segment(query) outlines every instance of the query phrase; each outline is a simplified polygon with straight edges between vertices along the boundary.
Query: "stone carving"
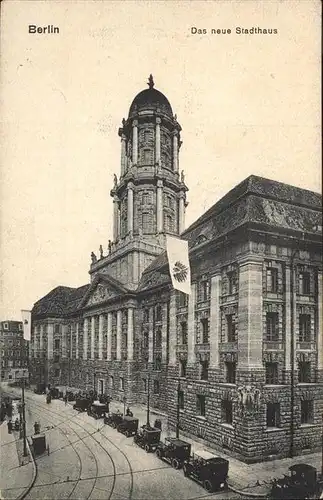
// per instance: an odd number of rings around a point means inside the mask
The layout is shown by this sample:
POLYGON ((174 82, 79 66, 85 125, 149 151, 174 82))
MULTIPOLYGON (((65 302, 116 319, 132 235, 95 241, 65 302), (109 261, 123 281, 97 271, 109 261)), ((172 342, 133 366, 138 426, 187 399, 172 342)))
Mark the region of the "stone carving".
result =
POLYGON ((240 386, 237 390, 239 409, 240 413, 245 414, 252 414, 259 409, 260 390, 254 386, 248 385, 246 386, 240 386))
POLYGON ((114 174, 114 188, 118 188, 117 187, 118 180, 116 174, 114 174))
POLYGON ((125 126, 126 122, 125 117, 124 119, 123 117, 122 122, 123 128, 125 126))
POLYGON ((88 305, 93 305, 108 299, 116 296, 116 293, 114 292, 106 286, 102 284, 98 284, 96 288, 92 294, 91 295, 88 301, 88 305))
POLYGON ((182 170, 181 173, 181 182, 184 183, 185 181, 185 177, 184 170, 182 170))
POLYGON ((92 263, 93 263, 97 262, 97 258, 93 251, 91 253, 91 257, 92 263))
POLYGON ((99 247, 100 257, 101 260, 103 257, 103 248, 101 244, 99 247))
POLYGON ((110 239, 108 242, 108 249, 109 255, 111 255, 112 247, 112 242, 110 239))

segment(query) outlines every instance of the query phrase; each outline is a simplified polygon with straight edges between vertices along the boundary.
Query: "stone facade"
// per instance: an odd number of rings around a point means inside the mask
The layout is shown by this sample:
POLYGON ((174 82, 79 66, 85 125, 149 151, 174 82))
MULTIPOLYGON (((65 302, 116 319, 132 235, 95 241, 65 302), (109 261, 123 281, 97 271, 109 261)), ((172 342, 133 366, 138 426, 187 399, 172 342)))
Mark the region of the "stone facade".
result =
POLYGON ((251 176, 233 189, 184 232, 187 187, 178 172, 181 129, 166 97, 154 88, 150 78, 149 89, 138 94, 131 105, 128 118, 119 130, 121 141, 121 174, 111 191, 114 209, 113 237, 104 256, 103 248, 99 259, 93 253, 89 284, 77 289, 58 287, 35 304, 32 314, 32 360, 34 380, 89 390, 94 388, 128 404, 147 402, 148 387, 151 405, 168 412, 169 426, 175 428, 177 421, 177 401, 180 401, 180 427, 182 435, 189 435, 222 449, 249 462, 299 453, 319 447, 323 399, 321 198, 318 194, 258 177, 251 176), (191 294, 187 296, 172 290, 165 251, 165 236, 169 232, 188 240, 191 269, 191 294))
POLYGON ((1 370, 1 375, 0 380, 7 381, 14 381, 23 378, 29 378, 28 361, 29 356, 28 355, 29 342, 24 339, 23 330, 23 323, 18 321, 7 320, 0 322, 0 348, 1 370))

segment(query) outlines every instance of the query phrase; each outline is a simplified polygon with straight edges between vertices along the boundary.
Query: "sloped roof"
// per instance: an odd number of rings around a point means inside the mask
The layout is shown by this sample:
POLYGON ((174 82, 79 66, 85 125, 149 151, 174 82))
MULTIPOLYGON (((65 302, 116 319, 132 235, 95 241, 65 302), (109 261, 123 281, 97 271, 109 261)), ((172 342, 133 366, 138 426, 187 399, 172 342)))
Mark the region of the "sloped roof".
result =
MULTIPOLYGON (((283 231, 315 232, 314 225, 322 226, 322 198, 320 194, 282 183, 252 175, 240 183, 230 191, 187 229, 182 233, 181 238, 188 241, 189 250, 199 243, 215 240, 224 236, 236 229, 250 223, 259 226, 278 231, 283 231)), ((162 252, 150 265, 145 271, 139 284, 138 292, 149 288, 151 284, 162 282, 159 270, 167 265, 168 261, 166 252, 162 252)), ((164 283, 170 281, 170 277, 164 275, 164 283)))
POLYGON ((35 317, 52 316, 59 317, 77 310, 78 306, 90 285, 86 284, 78 288, 74 288, 63 286, 58 286, 34 304, 32 311, 32 316, 35 317))

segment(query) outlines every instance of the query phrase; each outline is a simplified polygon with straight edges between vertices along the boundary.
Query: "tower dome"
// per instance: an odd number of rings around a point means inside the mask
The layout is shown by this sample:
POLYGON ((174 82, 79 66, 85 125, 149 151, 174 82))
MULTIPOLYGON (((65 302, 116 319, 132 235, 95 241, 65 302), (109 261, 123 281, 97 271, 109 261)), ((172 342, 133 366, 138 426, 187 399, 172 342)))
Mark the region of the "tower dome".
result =
POLYGON ((161 112, 167 115, 172 118, 173 114, 171 106, 166 96, 156 89, 154 87, 154 82, 151 74, 148 81, 149 88, 138 93, 134 99, 130 107, 129 112, 129 119, 134 115, 140 111, 145 110, 150 110, 157 111, 157 109, 161 112))

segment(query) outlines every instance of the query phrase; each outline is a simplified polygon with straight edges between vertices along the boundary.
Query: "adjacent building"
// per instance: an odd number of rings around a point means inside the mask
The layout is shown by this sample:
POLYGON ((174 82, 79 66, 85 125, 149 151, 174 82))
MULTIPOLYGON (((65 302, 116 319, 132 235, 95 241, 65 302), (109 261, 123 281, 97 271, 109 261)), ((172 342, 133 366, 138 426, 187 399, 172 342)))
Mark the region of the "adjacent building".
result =
POLYGON ((123 119, 119 134, 121 141, 120 178, 115 177, 111 192, 114 214, 113 237, 97 256, 92 252, 89 273, 91 282, 79 288, 57 287, 35 304, 32 312, 31 361, 33 381, 96 390, 128 403, 145 403, 149 389, 151 405, 168 412, 170 427, 177 425, 177 402, 180 406, 180 431, 222 449, 248 462, 300 453, 318 448, 320 441, 323 405, 322 258, 322 200, 320 194, 252 175, 236 186, 185 231, 186 188, 184 172, 179 173, 179 155, 181 144, 181 128, 167 98, 155 88, 150 76, 149 88, 139 93, 132 102, 127 119, 123 119), (191 294, 187 296, 172 289, 165 250, 165 234, 179 235, 188 241, 192 280, 191 294))
POLYGON ((23 322, 7 320, 0 322, 0 338, 1 360, 1 381, 16 381, 22 378, 29 378, 28 363, 28 342, 24 340, 23 329, 23 322))

